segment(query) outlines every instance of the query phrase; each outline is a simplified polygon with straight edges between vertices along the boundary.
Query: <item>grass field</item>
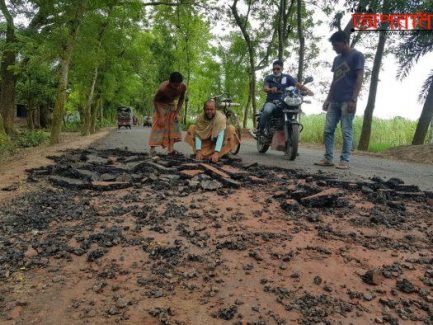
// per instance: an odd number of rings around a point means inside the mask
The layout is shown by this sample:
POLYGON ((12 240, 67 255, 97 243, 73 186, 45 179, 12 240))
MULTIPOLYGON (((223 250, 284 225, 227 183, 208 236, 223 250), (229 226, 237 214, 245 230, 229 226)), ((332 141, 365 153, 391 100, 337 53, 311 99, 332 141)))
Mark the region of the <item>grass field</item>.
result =
MULTIPOLYGON (((402 145, 410 145, 416 128, 417 122, 398 117, 392 119, 382 119, 374 118, 372 125, 372 132, 370 140, 369 151, 374 152, 380 152, 390 148, 402 145)), ((325 114, 318 114, 316 115, 306 115, 301 118, 301 122, 304 126, 304 129, 301 135, 301 141, 305 143, 315 143, 319 144, 323 143, 323 135, 325 120, 325 114)), ((354 148, 357 148, 361 132, 362 124, 362 117, 356 116, 353 123, 354 135, 354 148)), ((336 142, 337 146, 341 146, 342 142, 341 130, 339 125, 336 131, 336 142)))
MULTIPOLYGON (((370 140, 369 151, 374 152, 381 152, 391 148, 403 145, 410 145, 418 122, 405 119, 401 117, 396 117, 392 119, 384 119, 374 118, 372 125, 372 132, 370 140)), ((322 113, 323 114, 305 115, 301 116, 301 122, 304 126, 301 136, 301 143, 323 144, 324 129, 326 114, 322 113)), ((358 145, 363 121, 363 116, 356 116, 353 123, 354 135, 354 148, 356 149, 358 145)), ((336 145, 341 147, 342 143, 341 129, 338 125, 336 132, 336 145)), ((431 131, 425 141, 429 142, 431 137, 431 131)), ((251 119, 248 124, 248 128, 253 128, 251 119)))

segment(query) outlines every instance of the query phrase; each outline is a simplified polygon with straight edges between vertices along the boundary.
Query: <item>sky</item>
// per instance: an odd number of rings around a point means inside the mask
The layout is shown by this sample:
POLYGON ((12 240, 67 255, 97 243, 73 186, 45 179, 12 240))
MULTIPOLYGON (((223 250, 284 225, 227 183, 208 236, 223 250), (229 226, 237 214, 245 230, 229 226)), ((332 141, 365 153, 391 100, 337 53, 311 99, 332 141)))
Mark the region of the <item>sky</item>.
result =
MULTIPOLYGON (((397 59, 392 55, 388 55, 384 57, 381 71, 379 77, 380 81, 378 86, 375 109, 373 115, 376 117, 389 119, 398 116, 413 120, 417 120, 422 112, 422 103, 418 102, 418 96, 423 84, 433 69, 433 53, 429 53, 420 59, 417 64, 413 67, 408 76, 402 80, 398 80, 396 76, 398 68, 397 59)), ((323 37, 319 44, 320 52, 318 60, 332 64, 333 60, 336 55, 331 46, 328 40, 329 36, 336 31, 329 28, 329 22, 333 16, 326 16, 321 10, 314 9, 314 21, 321 20, 325 21, 322 25, 315 28, 314 35, 323 37)), ((319 82, 320 81, 332 81, 332 73, 329 67, 316 69, 312 75, 315 81, 307 86, 316 92, 315 98, 310 98, 312 103, 303 105, 302 109, 307 114, 317 114, 321 112, 323 100, 326 96, 326 93, 317 93, 319 82)), ((367 103, 369 84, 369 79, 365 88, 358 99, 357 114, 362 116, 367 103)), ((222 35, 228 33, 229 29, 222 30, 222 26, 215 24, 212 32, 216 35, 222 35)), ((342 26, 344 26, 351 17, 350 12, 348 12, 343 19, 342 26)), ((366 66, 372 67, 374 59, 366 60, 366 66)), ((292 64, 296 64, 297 57, 291 57, 296 62, 285 62, 286 66, 292 64)), ((361 52, 365 50, 360 44, 354 47, 361 52)), ((341 4, 336 6, 337 9, 344 10, 341 4)), ((296 72, 292 71, 288 73, 296 76, 296 72)), ((372 41, 377 42, 377 37, 373 37, 372 41)), ((259 72, 258 77, 263 77, 259 72)), ((220 0, 223 3, 227 1, 220 0)))

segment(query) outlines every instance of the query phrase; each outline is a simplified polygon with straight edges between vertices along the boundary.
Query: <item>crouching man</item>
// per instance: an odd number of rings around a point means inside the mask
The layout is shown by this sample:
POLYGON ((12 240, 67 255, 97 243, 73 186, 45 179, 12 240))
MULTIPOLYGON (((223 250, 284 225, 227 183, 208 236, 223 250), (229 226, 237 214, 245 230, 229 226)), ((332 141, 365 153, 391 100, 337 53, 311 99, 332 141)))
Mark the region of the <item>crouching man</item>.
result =
POLYGON ((218 162, 220 158, 227 154, 239 144, 239 140, 235 132, 235 128, 231 125, 227 125, 226 116, 221 112, 216 110, 216 105, 214 100, 208 100, 204 105, 203 112, 197 119, 197 123, 189 128, 185 137, 185 142, 192 146, 196 160, 209 159, 213 162, 218 162))

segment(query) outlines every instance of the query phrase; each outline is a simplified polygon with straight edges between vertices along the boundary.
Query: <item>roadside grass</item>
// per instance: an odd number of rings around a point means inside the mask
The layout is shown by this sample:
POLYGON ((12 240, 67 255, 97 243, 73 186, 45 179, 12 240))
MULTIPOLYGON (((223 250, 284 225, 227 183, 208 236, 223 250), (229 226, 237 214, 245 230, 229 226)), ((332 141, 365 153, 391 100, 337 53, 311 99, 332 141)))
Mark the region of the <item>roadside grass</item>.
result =
POLYGON ((49 133, 45 131, 41 130, 28 130, 19 134, 15 140, 17 147, 22 148, 30 147, 34 147, 47 142, 49 138, 49 133))
POLYGON ((7 157, 13 153, 16 148, 14 144, 15 143, 8 139, 0 139, 0 161, 4 160, 7 157))
MULTIPOLYGON (((80 121, 68 121, 66 122, 65 122, 63 127, 62 130, 64 132, 80 132, 81 130, 81 126, 80 121)), ((106 119, 104 118, 101 122, 98 118, 97 124, 97 128, 113 127, 116 126, 116 121, 112 119, 106 119)))
MULTIPOLYGON (((417 122, 398 117, 391 119, 384 119, 374 118, 372 124, 372 132, 370 140, 369 151, 374 152, 381 152, 394 147, 411 144, 412 139, 416 128, 417 122)), ((309 115, 302 116, 301 123, 305 126, 301 134, 301 142, 306 143, 323 144, 325 120, 326 116, 323 112, 323 114, 309 115)), ((354 137, 354 148, 356 149, 358 145, 362 127, 363 117, 356 116, 353 123, 354 137)), ((336 145, 341 147, 342 143, 341 127, 339 125, 335 133, 336 145)))
POLYGON ((8 138, 4 138, 0 139, 0 162, 6 158, 15 153, 17 149, 22 148, 35 147, 48 142, 49 137, 49 133, 45 131, 41 130, 26 130, 18 132, 16 136, 10 139, 8 138))

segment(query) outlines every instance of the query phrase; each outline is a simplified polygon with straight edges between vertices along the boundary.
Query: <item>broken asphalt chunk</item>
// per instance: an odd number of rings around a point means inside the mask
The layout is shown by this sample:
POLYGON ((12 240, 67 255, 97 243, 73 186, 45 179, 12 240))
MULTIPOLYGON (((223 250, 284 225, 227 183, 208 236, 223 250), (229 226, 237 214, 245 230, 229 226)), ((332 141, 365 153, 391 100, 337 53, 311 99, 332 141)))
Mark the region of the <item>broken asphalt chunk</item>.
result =
POLYGON ((132 184, 128 182, 108 182, 100 181, 98 182, 92 182, 90 186, 93 189, 99 191, 109 191, 127 188, 132 186, 132 184))
POLYGON ((89 188, 90 184, 87 181, 76 179, 60 176, 52 176, 48 177, 49 181, 55 185, 62 187, 73 189, 84 189, 89 188))
POLYGON ((202 180, 200 183, 201 188, 204 190, 206 190, 213 191, 223 187, 223 185, 219 182, 215 180, 202 180))
POLYGON ((379 269, 375 269, 367 271, 364 275, 361 276, 361 277, 364 283, 366 283, 372 285, 377 285, 381 284, 384 279, 384 277, 381 270, 379 269))
POLYGON ((300 201, 304 206, 311 207, 319 207, 334 206, 337 201, 338 198, 344 194, 344 192, 339 189, 335 188, 330 188, 316 194, 302 198, 301 197, 300 201))

